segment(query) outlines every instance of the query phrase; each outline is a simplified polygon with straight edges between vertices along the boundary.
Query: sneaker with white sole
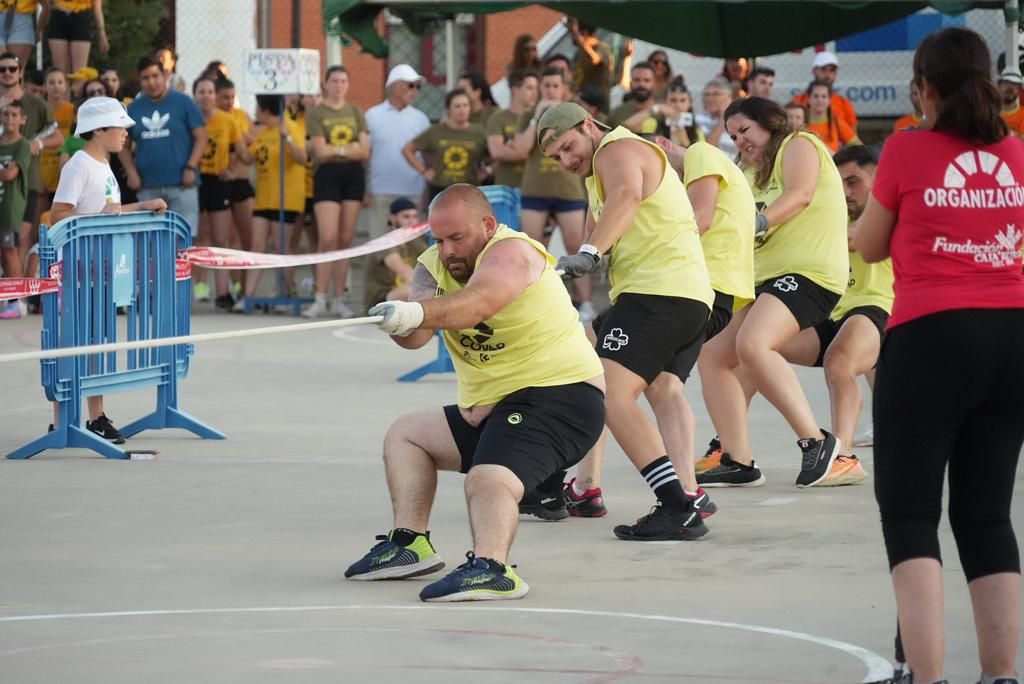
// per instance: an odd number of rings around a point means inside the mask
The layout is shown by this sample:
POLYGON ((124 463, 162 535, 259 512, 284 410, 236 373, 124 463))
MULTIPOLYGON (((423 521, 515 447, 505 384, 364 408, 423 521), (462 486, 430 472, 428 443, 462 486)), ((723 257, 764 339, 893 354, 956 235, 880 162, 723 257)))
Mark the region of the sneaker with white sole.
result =
POLYGON ((873 447, 873 423, 867 426, 862 432, 855 435, 852 444, 853 447, 873 447))
POLYGON ((305 318, 318 318, 327 315, 328 311, 326 301, 318 298, 314 300, 314 302, 302 310, 301 316, 305 318))
POLYGON ((421 600, 427 602, 451 602, 520 599, 529 592, 529 586, 515 573, 515 566, 501 563, 492 559, 475 556, 473 552, 466 552, 467 561, 443 578, 423 588, 419 595, 421 600))
POLYGON ((341 297, 337 297, 332 300, 330 310, 333 315, 339 318, 347 319, 355 317, 355 312, 349 307, 341 297))
POLYGON ((349 567, 344 574, 347 579, 362 580, 406 579, 431 573, 444 568, 444 562, 435 550, 429 539, 429 533, 416 535, 411 544, 403 546, 393 541, 396 532, 392 530, 388 535, 376 535, 377 544, 361 559, 349 567))
POLYGON ((824 438, 819 440, 811 439, 801 439, 797 442, 802 454, 801 470, 796 480, 796 487, 803 488, 814 486, 826 478, 838 454, 841 445, 839 440, 831 433, 821 430, 824 438))
POLYGON ((19 319, 23 317, 27 314, 27 306, 20 300, 10 300, 2 307, 0 307, 0 319, 7 320, 19 319))

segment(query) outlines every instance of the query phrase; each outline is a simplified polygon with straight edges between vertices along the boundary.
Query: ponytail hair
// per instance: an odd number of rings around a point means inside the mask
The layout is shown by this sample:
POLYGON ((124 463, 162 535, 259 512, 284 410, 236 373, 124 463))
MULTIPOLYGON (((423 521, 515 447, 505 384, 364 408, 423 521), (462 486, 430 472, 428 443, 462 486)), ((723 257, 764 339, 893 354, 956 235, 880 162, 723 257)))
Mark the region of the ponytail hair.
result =
POLYGON ((1008 127, 1000 115, 1001 106, 999 93, 991 77, 991 60, 987 47, 976 32, 960 27, 948 27, 929 35, 920 43, 915 53, 913 65, 914 81, 923 90, 924 80, 934 87, 942 101, 932 129, 949 131, 975 144, 993 144, 1002 140, 1009 135, 1008 127))
POLYGON ((727 107, 723 117, 725 122, 737 114, 741 114, 762 127, 770 136, 765 150, 756 166, 755 185, 760 188, 766 186, 770 179, 777 156, 784 140, 793 132, 789 126, 785 109, 777 103, 769 99, 757 97, 748 97, 735 100, 727 107))

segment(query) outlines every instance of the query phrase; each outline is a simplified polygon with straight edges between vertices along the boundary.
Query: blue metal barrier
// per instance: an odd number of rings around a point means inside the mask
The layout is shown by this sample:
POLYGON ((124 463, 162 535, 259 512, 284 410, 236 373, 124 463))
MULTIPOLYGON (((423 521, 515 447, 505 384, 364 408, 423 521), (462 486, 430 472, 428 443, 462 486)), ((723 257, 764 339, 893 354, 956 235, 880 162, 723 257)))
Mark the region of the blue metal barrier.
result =
MULTIPOLYGON (((518 231, 520 230, 521 192, 518 188, 500 185, 492 185, 479 187, 491 204, 498 222, 518 231)), ((414 382, 428 374, 449 373, 454 372, 454 365, 446 348, 440 331, 436 334, 437 342, 437 355, 433 360, 401 376, 397 380, 401 382, 414 382)))
MULTIPOLYGON (((172 212, 159 215, 140 213, 118 215, 73 216, 39 232, 40 271, 61 280, 60 292, 43 295, 42 349, 49 349, 187 335, 190 329, 191 281, 186 276, 176 279, 176 252, 191 245, 191 231, 185 219, 172 212), (118 307, 125 307, 126 316, 118 317, 118 307)), ((156 385, 157 410, 121 429, 126 438, 146 429, 182 428, 208 439, 222 439, 226 436, 178 409, 178 380, 187 375, 193 344, 121 352, 121 369, 117 352, 41 361, 41 380, 47 398, 58 403, 58 419, 52 431, 6 455, 10 459, 23 459, 47 449, 74 447, 88 448, 114 460, 129 458, 125 451, 83 428, 82 398, 156 385)))

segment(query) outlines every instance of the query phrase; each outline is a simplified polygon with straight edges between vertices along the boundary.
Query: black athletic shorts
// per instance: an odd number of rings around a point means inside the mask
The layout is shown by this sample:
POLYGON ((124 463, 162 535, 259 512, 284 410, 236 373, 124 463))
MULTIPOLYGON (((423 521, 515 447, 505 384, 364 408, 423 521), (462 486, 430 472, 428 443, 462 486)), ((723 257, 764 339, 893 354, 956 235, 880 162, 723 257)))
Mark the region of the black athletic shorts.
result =
POLYGON ((702 302, 687 298, 628 293, 622 293, 611 307, 595 318, 592 325, 597 338, 596 349, 598 356, 614 361, 643 378, 650 385, 662 371, 674 373, 685 382, 696 361, 705 338, 705 330, 709 317, 709 308, 702 302))
POLYGON ((800 330, 812 327, 827 319, 842 295, 827 290, 805 276, 798 274, 785 274, 768 280, 754 287, 756 296, 770 294, 782 301, 798 322, 800 330))
POLYGON ((708 341, 725 329, 730 322, 733 316, 734 296, 722 293, 716 290, 712 310, 705 331, 705 341, 708 341))
POLYGON ((229 183, 222 180, 217 176, 210 174, 202 174, 200 178, 199 195, 199 206, 200 212, 215 212, 229 210, 231 204, 229 183))
POLYGON ((889 315, 884 309, 874 306, 866 306, 853 308, 845 314, 840 320, 836 321, 829 318, 815 326, 815 330, 818 336, 820 345, 819 354, 814 366, 822 368, 826 351, 832 343, 842 327, 849 318, 855 315, 865 316, 875 325, 880 337, 880 342, 884 339, 886 327, 889 315))
POLYGON ((39 192, 35 190, 27 190, 27 198, 22 220, 23 222, 34 223, 35 221, 39 192))
POLYGON ((255 193, 254 188, 248 180, 244 179, 238 179, 234 180, 226 181, 228 188, 229 197, 231 205, 245 201, 254 197, 255 193))
POLYGON ((365 193, 365 170, 361 162, 337 162, 323 164, 316 169, 313 179, 313 203, 325 201, 335 202, 350 201, 362 201, 365 193))
MULTIPOLYGON (((265 219, 272 222, 278 222, 280 219, 280 214, 279 210, 257 210, 253 212, 253 216, 265 219)), ((284 211, 284 222, 290 224, 295 222, 299 216, 299 212, 293 211, 284 211)))
POLYGON ((517 391, 501 400, 477 428, 465 421, 456 405, 444 406, 444 412, 461 457, 460 472, 467 473, 474 466, 484 464, 502 465, 512 471, 523 484, 525 492, 529 492, 553 473, 570 468, 581 460, 596 442, 605 425, 604 393, 589 383, 578 383, 548 387, 530 387, 517 391))
POLYGON ((49 38, 56 40, 90 42, 92 38, 92 10, 86 10, 75 12, 67 12, 54 7, 50 13, 49 24, 49 38))

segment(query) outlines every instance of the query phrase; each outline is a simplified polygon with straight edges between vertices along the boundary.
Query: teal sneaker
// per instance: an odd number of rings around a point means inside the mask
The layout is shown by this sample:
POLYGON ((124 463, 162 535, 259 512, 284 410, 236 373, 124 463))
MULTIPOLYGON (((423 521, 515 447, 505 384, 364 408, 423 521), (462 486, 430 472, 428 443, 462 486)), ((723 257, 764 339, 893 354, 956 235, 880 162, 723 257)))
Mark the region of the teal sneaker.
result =
POLYGON ((461 565, 442 579, 427 586, 419 594, 421 601, 445 602, 520 599, 529 592, 529 586, 514 571, 514 566, 501 564, 491 559, 479 558, 471 552, 466 552, 467 562, 461 565))
POLYGON ((436 552, 429 540, 429 531, 424 535, 417 535, 410 545, 402 546, 392 541, 394 530, 388 535, 376 535, 378 543, 361 559, 349 567, 344 574, 347 579, 360 580, 405 579, 432 573, 443 568, 445 563, 436 552))

